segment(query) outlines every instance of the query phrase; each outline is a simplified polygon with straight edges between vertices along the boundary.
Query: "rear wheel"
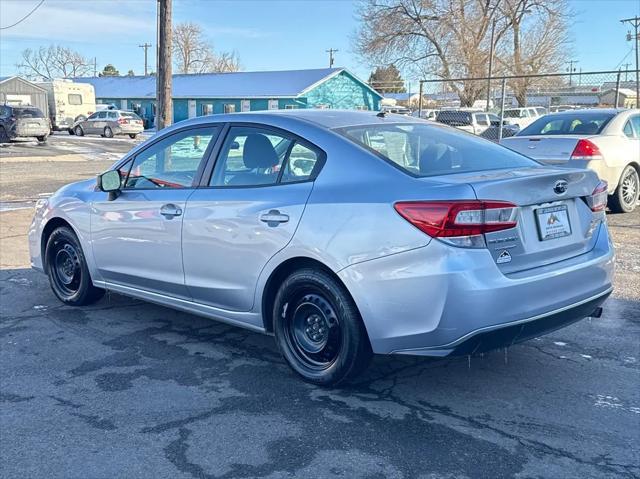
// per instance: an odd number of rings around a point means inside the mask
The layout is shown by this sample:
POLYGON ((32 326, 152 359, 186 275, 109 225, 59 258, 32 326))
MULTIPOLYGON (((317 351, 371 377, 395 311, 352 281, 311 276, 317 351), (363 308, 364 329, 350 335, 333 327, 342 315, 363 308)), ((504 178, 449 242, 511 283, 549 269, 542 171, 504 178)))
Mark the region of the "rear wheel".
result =
POLYGON ((105 127, 104 129, 103 136, 107 138, 113 138, 114 134, 113 135, 113 130, 109 127, 105 127))
POLYGON ((84 136, 84 131, 80 125, 77 126, 73 129, 75 130, 73 130, 76 136, 84 136))
POLYGON ((45 267, 53 292, 63 303, 74 306, 80 306, 90 304, 101 298, 104 294, 104 290, 95 287, 92 283, 84 255, 78 239, 73 231, 68 227, 60 227, 53 231, 48 240, 45 251, 45 267))
POLYGON ((47 135, 42 135, 44 136, 40 136, 36 137, 38 142, 41 143, 46 143, 47 139, 47 135))
POLYGON ((632 165, 628 165, 623 171, 619 184, 614 193, 609 200, 609 205, 612 211, 619 213, 627 213, 631 212, 636 208, 640 195, 640 178, 637 171, 632 165))
POLYGON ((323 386, 337 385, 355 377, 367 367, 372 357, 372 353, 367 334, 354 302, 344 287, 329 274, 319 269, 302 269, 291 274, 282 284, 276 296, 274 304, 274 333, 279 347, 289 366, 306 381, 323 386))
POLYGON ((131 139, 135 139, 137 136, 137 134, 129 134, 129 136, 131 139))

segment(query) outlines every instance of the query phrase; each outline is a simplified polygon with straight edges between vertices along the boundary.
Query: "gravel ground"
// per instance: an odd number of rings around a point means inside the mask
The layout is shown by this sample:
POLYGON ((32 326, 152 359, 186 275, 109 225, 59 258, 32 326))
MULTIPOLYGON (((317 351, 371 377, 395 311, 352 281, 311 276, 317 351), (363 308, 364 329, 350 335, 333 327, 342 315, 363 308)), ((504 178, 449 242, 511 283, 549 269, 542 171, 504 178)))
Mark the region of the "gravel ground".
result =
MULTIPOLYGON (((480 357, 444 360, 380 357, 357 383, 343 389, 322 389, 302 383, 286 367, 271 338, 120 296, 109 295, 92 307, 77 309, 62 306, 51 294, 45 276, 29 269, 25 234, 32 214, 30 208, 0 212, 0 476, 4 478, 286 478, 485 478, 492 477, 613 478, 640 477, 640 213, 607 216, 618 252, 615 290, 601 319, 585 320, 547 336, 480 357)), ((69 160, 56 135, 49 142, 57 157, 16 155, 22 145, 0 150, 0 200, 14 209, 72 179, 90 176, 107 167, 132 141, 116 140, 103 149, 69 160)), ((61 138, 79 148, 89 141, 102 145, 107 141, 61 138)))

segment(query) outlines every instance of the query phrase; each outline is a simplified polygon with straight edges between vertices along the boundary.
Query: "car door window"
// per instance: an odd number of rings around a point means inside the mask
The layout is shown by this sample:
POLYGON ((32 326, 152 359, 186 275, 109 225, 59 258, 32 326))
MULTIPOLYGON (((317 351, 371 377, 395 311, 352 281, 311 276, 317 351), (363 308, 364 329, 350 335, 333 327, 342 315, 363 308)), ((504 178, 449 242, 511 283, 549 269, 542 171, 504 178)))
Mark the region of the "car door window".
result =
POLYGON ((94 120, 98 118, 99 114, 99 112, 95 112, 97 113, 94 113, 88 117, 88 120, 94 120))
POLYGON ((107 116, 110 121, 114 121, 118 119, 118 115, 117 112, 109 111, 108 113, 107 111, 107 116))
POLYGON ((98 112, 98 117, 96 118, 101 119, 106 119, 107 112, 101 111, 103 112, 98 112))
POLYGON ((300 143, 296 142, 291 149, 282 174, 281 183, 288 183, 308 180, 315 174, 319 166, 320 153, 300 143))
POLYGON ((205 160, 219 132, 219 128, 214 126, 183 130, 163 139, 139 153, 134 160, 124 183, 124 189, 186 188, 191 187, 201 162, 205 160))
POLYGON ((478 115, 477 116, 477 123, 480 125, 484 126, 488 126, 489 124, 489 122, 486 114, 480 114, 478 115))
POLYGON ((252 127, 231 127, 215 166, 209 186, 224 187, 270 185, 277 183, 280 170, 283 162, 289 151, 293 140, 269 130, 252 127))

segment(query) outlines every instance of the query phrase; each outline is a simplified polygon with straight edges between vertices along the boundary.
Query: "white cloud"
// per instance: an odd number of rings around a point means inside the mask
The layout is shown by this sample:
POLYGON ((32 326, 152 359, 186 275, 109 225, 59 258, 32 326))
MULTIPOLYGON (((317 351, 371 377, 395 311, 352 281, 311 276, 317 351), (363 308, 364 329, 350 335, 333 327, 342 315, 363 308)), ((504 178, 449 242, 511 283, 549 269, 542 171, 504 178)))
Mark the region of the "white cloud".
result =
MULTIPOLYGON (((15 27, 0 31, 0 38, 4 40, 45 39, 52 43, 83 40, 90 44, 101 41, 120 43, 117 39, 147 37, 155 39, 155 2, 91 1, 47 1, 26 20, 15 27)), ((2 0, 0 4, 0 26, 8 25, 20 19, 37 4, 37 0, 24 0, 20 1, 2 0)))

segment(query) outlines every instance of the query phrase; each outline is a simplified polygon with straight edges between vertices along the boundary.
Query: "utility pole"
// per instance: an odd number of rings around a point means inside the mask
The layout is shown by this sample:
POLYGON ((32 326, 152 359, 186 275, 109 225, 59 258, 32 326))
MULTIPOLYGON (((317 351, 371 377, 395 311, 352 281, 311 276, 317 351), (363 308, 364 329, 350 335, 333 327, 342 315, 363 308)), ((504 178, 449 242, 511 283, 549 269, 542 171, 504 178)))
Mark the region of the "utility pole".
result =
POLYGON ((158 47, 157 70, 157 120, 156 127, 157 131, 171 125, 173 112, 172 101, 172 64, 171 60, 172 40, 172 0, 158 0, 158 47))
POLYGON ((94 57, 94 77, 95 77, 99 76, 97 74, 97 57, 94 57))
POLYGON ((627 41, 635 40, 635 52, 636 74, 635 88, 636 92, 636 100, 635 104, 636 108, 640 107, 640 78, 638 68, 639 70, 639 55, 638 51, 640 46, 640 36, 638 31, 640 24, 640 17, 636 16, 634 17, 620 20, 622 24, 629 23, 635 28, 635 34, 632 39, 630 31, 627 37, 627 41))
POLYGON ((339 50, 331 48, 325 52, 329 53, 329 68, 333 68, 334 60, 334 53, 338 52, 339 50))
POLYGON ((625 78, 624 80, 625 82, 628 81, 628 70, 631 65, 630 63, 624 63, 622 66, 624 67, 625 73, 625 78))
POLYGON ((577 70, 574 68, 574 64, 576 64, 579 62, 576 60, 571 60, 565 63, 569 64, 569 66, 567 70, 569 73, 569 86, 572 86, 572 74, 577 70))
POLYGON ((148 43, 145 42, 144 44, 140 45, 138 45, 139 47, 144 49, 144 76, 148 76, 148 50, 152 45, 148 43))

